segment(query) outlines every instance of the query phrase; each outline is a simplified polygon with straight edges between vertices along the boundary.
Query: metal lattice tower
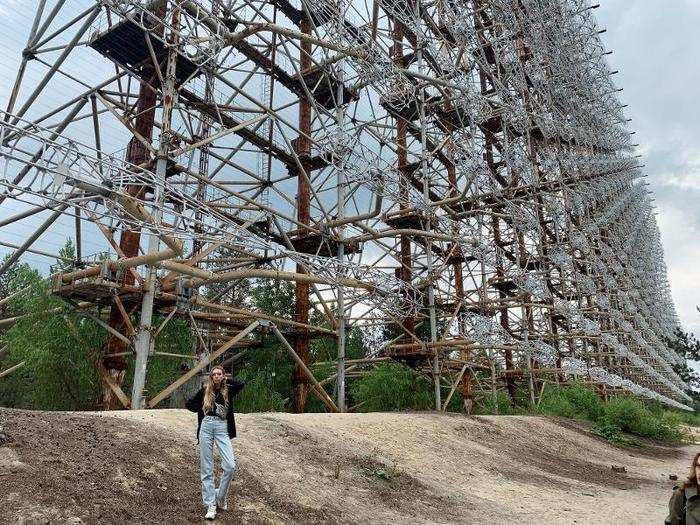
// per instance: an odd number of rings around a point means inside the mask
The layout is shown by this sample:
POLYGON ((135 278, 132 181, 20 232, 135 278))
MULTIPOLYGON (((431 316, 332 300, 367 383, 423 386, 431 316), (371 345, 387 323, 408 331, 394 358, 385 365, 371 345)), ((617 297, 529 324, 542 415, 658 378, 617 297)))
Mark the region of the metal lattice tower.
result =
POLYGON ((65 236, 68 223, 79 246, 73 268, 52 274, 52 291, 88 313, 98 304, 110 313, 99 321, 112 336, 101 363, 106 405, 154 406, 233 346, 250 345, 258 331, 274 331, 297 363, 293 409, 303 410, 309 390, 313 388, 331 410, 344 410, 345 375, 387 358, 401 360, 432 376, 439 410, 458 388, 467 400, 524 385, 534 402, 545 381, 586 380, 606 392, 623 390, 685 409, 686 386, 671 367, 682 360, 664 343, 678 325, 669 289, 654 212, 593 14, 593 6, 585 0, 336 0, 55 0, 41 0, 26 18, 24 50, 4 58, 5 76, 16 81, 7 87, 0 136, 0 234, 33 216, 45 219, 18 244, 0 274, 25 252, 44 253, 33 243, 47 230, 65 236), (199 340, 199 364, 169 388, 145 402, 142 388, 148 359, 155 359, 153 312, 188 319, 199 340), (215 283, 236 283, 251 279, 278 279, 296 283, 296 314, 287 320, 205 299, 201 291, 215 283), (337 403, 330 399, 308 372, 310 339, 328 336, 338 343, 337 403), (346 331, 356 325, 377 343, 371 358, 347 363, 344 357, 346 331), (120 390, 128 353, 137 355, 132 399, 120 390), (81 241, 99 243, 112 256, 98 262, 82 255, 81 241), (226 266, 214 255, 227 251, 226 266), (141 316, 134 327, 128 313, 141 316))

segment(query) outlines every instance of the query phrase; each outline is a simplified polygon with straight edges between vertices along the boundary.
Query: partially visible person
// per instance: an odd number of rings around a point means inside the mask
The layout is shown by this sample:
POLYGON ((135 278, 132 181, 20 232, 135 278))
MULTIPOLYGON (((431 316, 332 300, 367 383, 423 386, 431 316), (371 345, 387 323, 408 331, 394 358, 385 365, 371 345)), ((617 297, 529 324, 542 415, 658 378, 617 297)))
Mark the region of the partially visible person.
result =
POLYGON ((187 409, 198 414, 198 424, 197 433, 200 449, 200 472, 203 502, 207 509, 205 519, 214 520, 218 509, 227 511, 227 494, 235 469, 235 460, 231 441, 236 435, 235 422, 232 399, 244 387, 244 383, 231 379, 225 379, 225 373, 222 367, 217 367, 211 369, 207 383, 186 403, 187 409), (223 473, 221 477, 219 487, 215 486, 213 459, 214 453, 214 443, 220 452, 223 473))
POLYGON ((698 492, 698 480, 700 477, 700 465, 697 463, 700 458, 700 452, 693 459, 688 477, 683 483, 675 487, 669 502, 669 514, 665 521, 665 525, 700 525, 700 498, 698 492))

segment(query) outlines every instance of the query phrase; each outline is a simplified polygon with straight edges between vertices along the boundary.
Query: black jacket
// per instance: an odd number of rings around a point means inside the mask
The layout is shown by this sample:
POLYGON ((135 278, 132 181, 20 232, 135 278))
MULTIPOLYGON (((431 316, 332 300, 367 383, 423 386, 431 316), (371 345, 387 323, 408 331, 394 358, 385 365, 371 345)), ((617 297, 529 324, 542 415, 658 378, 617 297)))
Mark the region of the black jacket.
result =
MULTIPOLYGON (((229 390, 229 400, 227 416, 227 427, 229 438, 234 438, 236 434, 235 418, 233 408, 233 397, 242 390, 245 385, 245 383, 230 379, 225 380, 229 390)), ((202 421, 204 417, 203 403, 205 387, 202 387, 192 398, 187 401, 185 405, 187 409, 198 414, 197 437, 199 441, 199 433, 202 421)))

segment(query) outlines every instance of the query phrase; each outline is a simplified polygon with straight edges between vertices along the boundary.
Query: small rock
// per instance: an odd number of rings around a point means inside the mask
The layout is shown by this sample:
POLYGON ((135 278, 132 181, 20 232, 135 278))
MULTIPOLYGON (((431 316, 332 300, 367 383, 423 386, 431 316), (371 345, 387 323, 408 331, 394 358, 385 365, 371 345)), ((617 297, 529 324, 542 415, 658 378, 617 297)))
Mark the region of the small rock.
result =
POLYGON ((611 465, 611 468, 613 472, 620 473, 626 473, 626 467, 622 466, 611 465))
POLYGON ((9 435, 4 431, 3 427, 0 426, 0 446, 2 446, 12 441, 9 435))
POLYGON ((676 481, 678 480, 678 476, 674 474, 670 474, 668 478, 669 480, 676 481))

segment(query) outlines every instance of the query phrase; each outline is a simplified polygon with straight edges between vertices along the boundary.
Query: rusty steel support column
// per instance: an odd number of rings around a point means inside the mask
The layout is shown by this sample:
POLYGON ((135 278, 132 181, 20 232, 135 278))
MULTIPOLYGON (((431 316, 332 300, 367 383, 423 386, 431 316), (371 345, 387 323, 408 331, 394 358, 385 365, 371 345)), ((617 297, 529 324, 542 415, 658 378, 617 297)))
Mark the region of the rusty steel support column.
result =
MULTIPOLYGON (((396 118, 397 171, 402 175, 408 164, 407 156, 407 122, 400 118, 396 118)), ((412 279, 411 239, 407 235, 400 235, 400 267, 397 273, 397 277, 409 283, 412 279)), ((405 67, 402 42, 404 37, 403 25, 395 18, 392 35, 394 43, 391 52, 392 59, 396 66, 401 68, 405 67)), ((403 319, 403 326, 406 332, 415 333, 415 319, 411 315, 403 319)), ((408 190, 405 178, 401 177, 399 181, 399 192, 403 198, 407 197, 408 190)), ((400 209, 406 209, 406 205, 401 201, 400 209)), ((402 339, 407 339, 405 333, 402 339)))
MULTIPOLYGON (((297 218, 300 223, 310 224, 310 162, 311 142, 310 138, 312 114, 311 103, 304 97, 299 97, 299 135, 294 145, 295 150, 301 161, 304 173, 298 173, 297 200, 297 218)), ((299 413, 304 411, 308 397, 309 389, 308 379, 302 367, 297 364, 293 373, 293 390, 291 402, 292 412, 299 413)), ((297 282, 295 286, 295 321, 308 325, 310 304, 309 297, 310 287, 309 283, 297 282)), ((309 361, 309 334, 307 328, 298 328, 295 343, 295 352, 306 365, 309 361)), ((311 67, 312 63, 311 57, 312 47, 310 42, 303 40, 300 44, 300 70, 302 74, 311 67)), ((304 34, 311 34, 311 21, 306 17, 301 21, 300 28, 304 34)), ((305 268, 297 263, 297 273, 305 273, 305 268)), ((302 230, 301 234, 305 236, 308 232, 302 230)))
MULTIPOLYGON (((154 68, 151 66, 144 68, 145 73, 144 78, 150 78, 147 82, 142 79, 139 89, 134 127, 136 133, 147 140, 152 141, 159 80, 154 68)), ((119 338, 111 337, 105 348, 102 363, 107 373, 117 385, 122 386, 127 366, 127 362, 123 354, 126 350, 126 343, 119 338)), ((119 243, 119 247, 126 258, 138 256, 141 236, 140 229, 122 231, 119 243)), ((137 166, 146 163, 150 158, 149 151, 134 135, 127 146, 126 161, 137 166)), ((111 410, 121 408, 121 404, 108 384, 103 380, 100 404, 103 410, 111 410)), ((116 305, 111 305, 108 325, 122 334, 125 330, 125 322, 119 309, 116 305)), ((140 185, 133 185, 126 188, 128 194, 137 198, 142 198, 144 187, 140 185)), ((165 3, 156 4, 156 15, 160 18, 165 17, 165 3)), ((135 280, 133 274, 124 272, 124 284, 133 285, 135 280)))
MULTIPOLYGON (((154 211, 153 216, 156 223, 160 223, 161 219, 168 159, 169 154, 172 144, 171 121, 173 108, 176 102, 177 94, 175 85, 176 64, 177 52, 175 48, 178 44, 175 35, 170 35, 168 57, 162 90, 163 104, 161 128, 153 192, 154 211)), ((139 325, 135 339, 135 360, 131 402, 131 409, 139 409, 144 407, 145 400, 143 394, 146 384, 146 377, 148 356, 154 353, 155 335, 152 330, 152 326, 157 276, 157 267, 153 264, 149 269, 148 277, 145 283, 139 325)), ((158 252, 160 241, 159 237, 152 231, 148 241, 148 254, 153 255, 158 252)), ((175 9, 172 15, 172 27, 177 28, 179 24, 179 11, 175 9)))

